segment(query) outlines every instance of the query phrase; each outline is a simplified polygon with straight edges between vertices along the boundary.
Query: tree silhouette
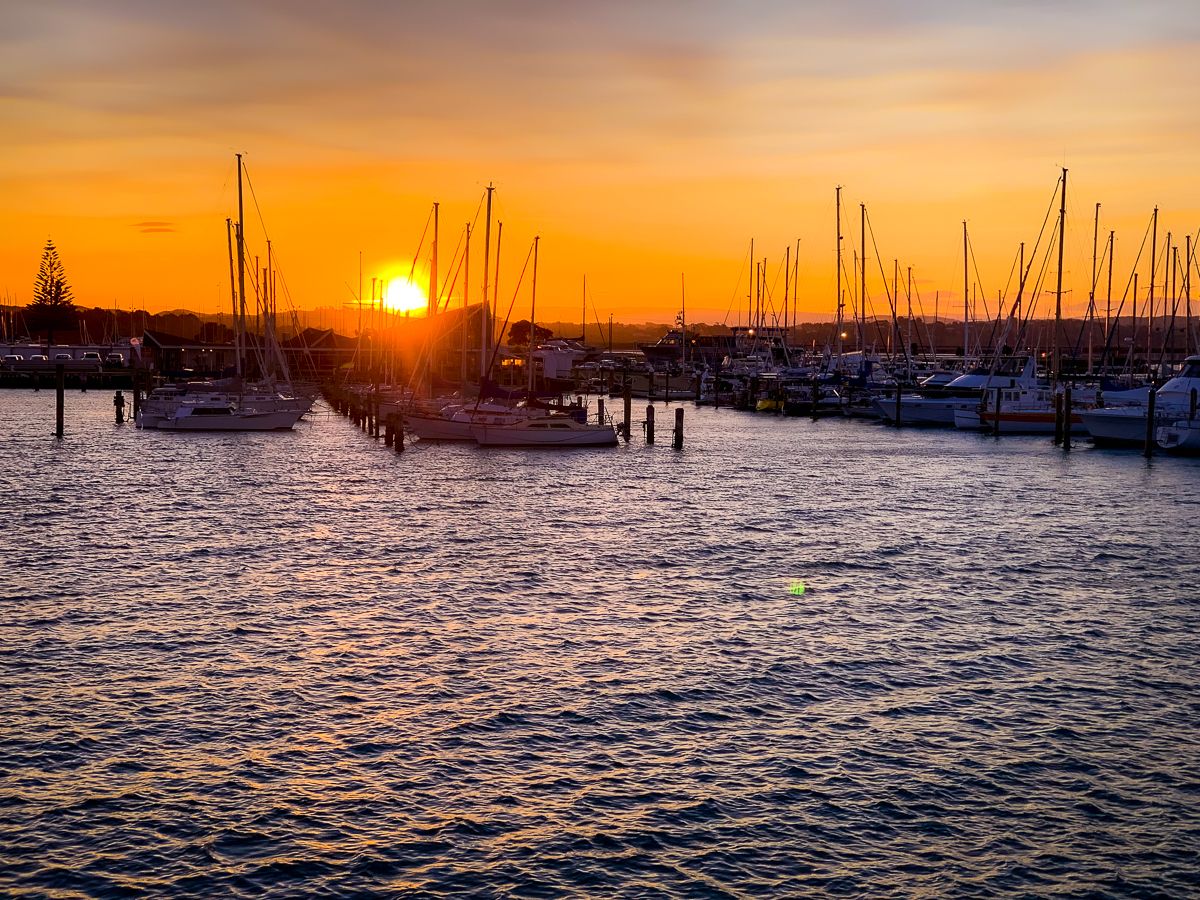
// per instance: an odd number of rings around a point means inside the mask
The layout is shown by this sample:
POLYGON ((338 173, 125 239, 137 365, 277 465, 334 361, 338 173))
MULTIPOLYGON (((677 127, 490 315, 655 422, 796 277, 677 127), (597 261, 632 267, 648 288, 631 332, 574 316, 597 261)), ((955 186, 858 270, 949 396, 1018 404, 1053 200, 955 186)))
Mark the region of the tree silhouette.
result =
POLYGON ((48 239, 35 283, 33 301, 25 308, 26 325, 33 334, 45 332, 47 346, 52 345, 54 331, 70 330, 76 327, 78 315, 58 252, 52 240, 48 239))
MULTIPOLYGON (((508 339, 510 345, 525 346, 529 343, 530 321, 522 320, 511 324, 508 339)), ((535 325, 535 339, 539 341, 545 341, 553 336, 553 332, 548 329, 535 325)))

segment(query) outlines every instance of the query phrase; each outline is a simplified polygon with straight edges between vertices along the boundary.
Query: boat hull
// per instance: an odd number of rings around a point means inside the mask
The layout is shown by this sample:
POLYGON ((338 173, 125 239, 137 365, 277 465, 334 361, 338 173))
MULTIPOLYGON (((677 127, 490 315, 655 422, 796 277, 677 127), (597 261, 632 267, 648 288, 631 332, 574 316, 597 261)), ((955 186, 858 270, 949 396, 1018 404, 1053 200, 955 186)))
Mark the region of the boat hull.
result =
POLYGON ((1166 452, 1187 455, 1200 455, 1200 421, 1194 420, 1181 420, 1169 425, 1160 427, 1156 429, 1155 437, 1157 445, 1166 452))
POLYGON ((479 446, 494 447, 566 448, 616 446, 618 442, 617 434, 613 426, 583 426, 561 429, 549 428, 541 429, 522 426, 500 426, 478 425, 472 428, 474 437, 479 446))
POLYGON ((195 415, 168 416, 163 418, 154 425, 143 424, 142 427, 166 431, 187 431, 234 432, 291 430, 302 414, 293 411, 251 412, 244 412, 225 415, 195 415))
MULTIPOLYGON (((921 425, 941 427, 954 427, 956 411, 977 411, 979 404, 979 398, 931 398, 901 395, 900 425, 921 425)), ((882 418, 891 423, 895 423, 895 400, 876 397, 871 406, 882 418)))
MULTIPOLYGON (((1002 409, 1000 415, 999 434, 1055 434, 1055 415, 1053 411, 1028 410, 1007 412, 1002 409)), ((995 414, 991 411, 980 413, 977 408, 972 410, 959 410, 955 412, 954 422, 956 429, 994 431, 996 427, 995 414)), ((1087 433, 1080 413, 1074 413, 1071 417, 1070 434, 1083 435, 1087 433)))
POLYGON ((1146 441, 1147 413, 1146 408, 1115 408, 1085 411, 1082 415, 1083 422, 1094 442, 1098 444, 1124 445, 1141 445, 1146 441))

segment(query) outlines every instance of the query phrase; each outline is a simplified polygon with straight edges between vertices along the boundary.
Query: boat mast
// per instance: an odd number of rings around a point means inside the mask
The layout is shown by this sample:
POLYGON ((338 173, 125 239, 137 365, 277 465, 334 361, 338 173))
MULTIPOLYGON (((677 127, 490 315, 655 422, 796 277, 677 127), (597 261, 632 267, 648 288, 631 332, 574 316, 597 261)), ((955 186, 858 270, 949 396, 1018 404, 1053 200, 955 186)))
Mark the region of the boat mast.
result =
POLYGON ((687 360, 687 346, 686 315, 685 276, 681 271, 681 312, 680 316, 682 333, 681 342, 681 360, 683 365, 686 366, 687 360))
POLYGON ((528 389, 529 398, 532 399, 534 387, 534 377, 533 360, 535 325, 538 246, 541 236, 535 236, 534 243, 530 322, 527 357, 528 377, 528 389))
POLYGON ((469 221, 466 225, 466 232, 464 256, 464 280, 462 318, 460 329, 461 333, 460 362, 460 383, 464 390, 467 382, 467 362, 469 291, 469 270, 471 225, 469 221))
POLYGON ((1185 239, 1185 263, 1184 282, 1185 304, 1186 328, 1184 346, 1184 359, 1190 354, 1189 344, 1193 342, 1192 325, 1192 318, 1190 292, 1190 275, 1192 263, 1192 251, 1191 236, 1189 233, 1185 239))
POLYGON ((1101 205, 1098 201, 1095 206, 1093 242, 1093 261, 1091 287, 1089 291, 1089 297, 1088 316, 1091 321, 1085 321, 1085 326, 1088 331, 1088 375, 1092 374, 1092 352, 1093 333, 1096 313, 1095 304, 1095 292, 1098 276, 1098 229, 1101 205))
POLYGON ((242 153, 237 153, 238 210, 237 239, 238 288, 239 306, 237 327, 239 336, 238 345, 238 374, 242 376, 244 367, 243 362, 245 339, 245 311, 246 307, 245 290, 245 276, 244 217, 242 171, 242 153))
POLYGON ((913 325, 912 306, 912 266, 907 266, 907 285, 906 289, 907 307, 907 322, 905 352, 905 357, 907 361, 912 348, 912 329, 913 325))
POLYGON ((964 309, 963 332, 963 349, 964 371, 966 371, 969 351, 969 297, 970 293, 969 284, 968 259, 968 240, 967 223, 964 219, 963 226, 964 265, 963 269, 964 281, 964 294, 963 301, 964 309))
MULTIPOLYGON (((796 252, 793 263, 792 280, 792 297, 791 320, 790 329, 794 330, 798 324, 798 316, 799 262, 800 238, 796 239, 796 252)), ((795 335, 789 334, 787 339, 794 339, 795 335)))
POLYGON ((1105 327, 1106 343, 1108 342, 1111 325, 1112 274, 1113 268, 1113 255, 1115 248, 1115 230, 1110 230, 1107 252, 1108 256, 1108 272, 1106 298, 1106 323, 1105 327))
POLYGON ((438 259, 438 234, 439 202, 433 202, 433 237, 431 247, 431 261, 428 302, 428 315, 433 317, 438 311, 437 265, 438 259))
POLYGON ((431 246, 431 257, 429 287, 427 309, 427 335, 428 349, 426 361, 426 377, 429 396, 433 396, 433 381, 432 377, 434 350, 434 325, 431 319, 438 313, 439 307, 437 280, 439 204, 436 200, 433 204, 433 236, 431 246))
POLYGON ((492 209, 493 185, 489 183, 487 192, 484 261, 483 288, 483 301, 481 311, 481 347, 479 364, 481 384, 488 371, 488 352, 490 348, 491 336, 491 321, 489 313, 488 290, 489 260, 492 209))
POLYGON ((242 374, 241 346, 240 333, 237 327, 238 315, 238 307, 236 283, 234 277, 234 258, 232 230, 233 232, 232 219, 226 218, 228 254, 230 273, 232 318, 234 323, 235 341, 236 374, 240 378, 242 374))
POLYGON ((587 303, 587 278, 586 273, 583 275, 582 294, 581 342, 582 344, 586 344, 586 325, 587 303))
POLYGON ((785 337, 784 342, 786 346, 786 336, 788 325, 788 301, 790 284, 791 258, 790 251, 791 249, 790 244, 785 250, 785 288, 783 300, 783 324, 785 337))
POLYGON ((1055 316, 1053 370, 1053 382, 1055 386, 1061 378, 1062 352, 1061 330, 1062 326, 1062 288, 1064 248, 1067 181, 1067 168, 1063 167, 1062 172, 1062 185, 1060 197, 1059 231, 1058 238, 1058 268, 1056 282, 1056 301, 1055 316))
POLYGON ((835 187, 836 223, 836 293, 837 327, 836 331, 837 353, 839 361, 843 351, 842 335, 844 314, 844 304, 842 288, 842 252, 841 213, 840 195, 842 189, 840 185, 835 187))
POLYGON ((1153 209, 1152 224, 1150 274, 1150 284, 1147 311, 1147 320, 1146 359, 1147 369, 1149 369, 1152 350, 1152 337, 1155 293, 1156 269, 1157 231, 1158 206, 1153 209))
POLYGON ((865 364, 866 294, 866 259, 865 246, 866 214, 865 203, 860 203, 860 236, 861 248, 860 259, 859 326, 859 351, 865 355, 860 362, 860 366, 865 364))
POLYGON ((892 361, 893 369, 895 368, 896 354, 900 344, 898 321, 898 259, 894 258, 891 308, 893 329, 892 330, 892 361))

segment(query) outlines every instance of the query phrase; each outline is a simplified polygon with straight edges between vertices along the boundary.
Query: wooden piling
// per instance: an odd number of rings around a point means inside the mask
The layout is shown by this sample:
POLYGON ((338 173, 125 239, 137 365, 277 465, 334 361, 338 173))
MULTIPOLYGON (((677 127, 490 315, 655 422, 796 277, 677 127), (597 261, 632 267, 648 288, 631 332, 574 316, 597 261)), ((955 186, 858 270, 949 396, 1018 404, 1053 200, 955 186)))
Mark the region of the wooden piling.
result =
POLYGON ((894 416, 894 427, 901 427, 902 395, 902 386, 897 382, 896 388, 894 416))
POLYGON ((1062 440, 1062 394, 1056 391, 1054 395, 1054 435, 1053 442, 1056 446, 1061 444, 1062 440))
POLYGON ((384 429, 384 445, 389 448, 393 446, 394 438, 394 414, 390 414, 385 418, 384 429))
POLYGON ((400 453, 404 452, 404 422, 403 413, 396 413, 394 432, 394 447, 396 452, 400 453))
POLYGON ((697 373, 694 379, 694 401, 697 406, 701 403, 702 395, 702 378, 701 374, 697 373))
POLYGON ((1072 394, 1071 385, 1067 384, 1064 389, 1063 398, 1063 449, 1068 452, 1071 448, 1071 398, 1072 394))
POLYGON ((994 410, 993 409, 994 419, 992 431, 994 436, 999 436, 1001 432, 1001 428, 1000 419, 1002 403, 1002 388, 997 387, 995 391, 994 410))
POLYGON ((122 392, 118 390, 115 393, 113 403, 114 403, 115 419, 116 425, 124 424, 125 418, 125 399, 122 392))
POLYGON ((55 365, 56 393, 56 437, 61 439, 64 435, 64 404, 65 382, 65 365, 60 363, 55 365))
POLYGON ((632 398, 632 391, 630 382, 626 379, 623 390, 624 419, 623 426, 623 435, 627 443, 630 439, 631 431, 632 398))
POLYGON ((673 449, 678 450, 683 449, 684 423, 684 407, 678 407, 675 412, 675 427, 673 437, 673 449))
POLYGON ((605 402, 603 397, 597 397, 597 420, 599 424, 604 424, 605 420, 605 402))
POLYGON ((1147 401, 1147 414, 1145 438, 1143 452, 1144 456, 1148 459, 1153 456, 1155 444, 1156 416, 1156 403, 1157 387, 1152 385, 1149 391, 1147 401))
POLYGON ((646 445, 653 445, 655 441, 655 436, 654 432, 655 424, 655 410, 653 405, 648 405, 646 409, 645 432, 646 445))

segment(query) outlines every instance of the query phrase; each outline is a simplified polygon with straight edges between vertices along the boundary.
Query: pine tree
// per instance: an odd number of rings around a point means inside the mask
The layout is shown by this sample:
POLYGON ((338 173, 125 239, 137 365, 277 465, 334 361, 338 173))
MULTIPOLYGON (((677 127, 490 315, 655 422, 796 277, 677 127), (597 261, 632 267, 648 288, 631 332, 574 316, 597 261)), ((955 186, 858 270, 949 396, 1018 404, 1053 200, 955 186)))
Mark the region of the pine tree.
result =
POLYGON ((34 299, 26 308, 25 314, 27 326, 34 333, 45 332, 47 347, 53 342, 53 332, 74 328, 77 323, 78 314, 74 304, 71 288, 65 277, 64 269, 53 241, 48 239, 43 254, 34 288, 34 299))

